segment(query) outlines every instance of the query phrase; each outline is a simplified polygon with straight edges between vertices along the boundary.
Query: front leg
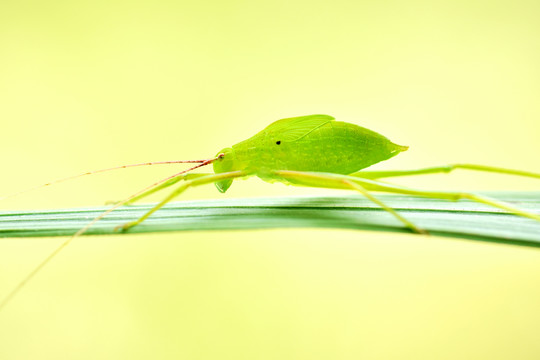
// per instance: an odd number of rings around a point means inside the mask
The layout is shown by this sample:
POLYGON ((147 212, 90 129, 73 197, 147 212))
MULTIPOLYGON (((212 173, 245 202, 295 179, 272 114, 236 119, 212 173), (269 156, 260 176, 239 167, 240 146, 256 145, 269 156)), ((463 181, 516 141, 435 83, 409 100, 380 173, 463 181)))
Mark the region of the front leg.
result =
POLYGON ((182 193, 190 187, 193 187, 216 182, 217 181, 242 177, 249 176, 250 174, 244 171, 233 171, 219 174, 211 174, 197 177, 191 180, 187 180, 182 184, 168 196, 138 219, 116 227, 115 230, 121 230, 124 232, 130 228, 139 224, 146 220, 149 216, 162 207, 174 198, 182 193))
MULTIPOLYGON (((128 201, 123 203, 123 205, 130 205, 142 199, 163 189, 171 186, 182 180, 189 180, 194 179, 205 176, 214 175, 211 173, 194 173, 190 174, 183 174, 172 178, 167 181, 166 182, 148 190, 132 198, 128 201)), ((120 201, 113 201, 107 203, 114 205, 120 203, 120 201)))

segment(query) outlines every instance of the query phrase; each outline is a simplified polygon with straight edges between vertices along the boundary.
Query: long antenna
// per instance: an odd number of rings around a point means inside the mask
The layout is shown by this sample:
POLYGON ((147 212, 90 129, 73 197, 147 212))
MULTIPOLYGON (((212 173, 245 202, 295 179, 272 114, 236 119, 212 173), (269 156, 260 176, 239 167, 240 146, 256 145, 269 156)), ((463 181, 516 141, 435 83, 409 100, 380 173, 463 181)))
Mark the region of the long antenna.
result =
MULTIPOLYGON (((57 255, 76 238, 86 232, 90 227, 110 213, 128 202, 134 198, 151 189, 171 179, 198 168, 212 163, 221 157, 222 157, 222 153, 215 158, 206 160, 166 162, 159 162, 159 164, 164 163, 175 163, 180 162, 189 163, 187 162, 195 163, 199 162, 201 163, 190 168, 158 181, 149 186, 148 186, 116 204, 95 218, 61 244, 43 260, 20 282, 13 289, 0 303, 0 312, 35 275, 42 269, 57 255)), ((154 161, 153 163, 149 163, 126 165, 123 167, 138 166, 148 164, 158 164, 154 161)), ((121 168, 121 167, 110 168, 96 171, 99 172, 121 168)), ((69 179, 68 177, 55 182, 53 183, 69 179)), ((85 173, 78 176, 82 176, 90 173, 85 173)))
POLYGON ((15 193, 0 197, 0 201, 9 198, 20 195, 24 193, 32 191, 48 186, 60 183, 66 181, 78 178, 83 176, 95 174, 109 171, 113 170, 122 169, 133 167, 145 166, 154 165, 171 164, 186 163, 204 163, 210 160, 175 160, 171 161, 150 162, 131 164, 125 165, 102 169, 96 170, 75 175, 67 177, 52 181, 48 183, 37 186, 24 190, 15 193))

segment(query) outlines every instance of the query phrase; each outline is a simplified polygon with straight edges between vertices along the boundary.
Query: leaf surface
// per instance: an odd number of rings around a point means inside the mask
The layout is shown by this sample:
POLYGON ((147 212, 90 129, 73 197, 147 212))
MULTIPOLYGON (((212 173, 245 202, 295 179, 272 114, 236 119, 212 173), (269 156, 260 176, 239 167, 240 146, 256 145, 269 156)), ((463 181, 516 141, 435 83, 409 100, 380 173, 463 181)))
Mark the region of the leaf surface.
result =
MULTIPOLYGON (((334 228, 399 232, 409 232, 391 215, 361 196, 253 198, 172 202, 162 208, 141 224, 130 229, 127 233, 141 233, 183 231, 269 229, 274 228, 334 228)), ((441 200, 398 195, 381 195, 376 196, 421 228, 428 230, 433 235, 540 247, 540 222, 506 213, 488 206, 468 201, 452 202, 441 200)), ((0 212, 0 237, 25 237, 70 236, 108 208, 106 207, 50 210, 12 211, 0 212)), ((125 206, 114 211, 89 229, 84 235, 119 234, 113 230, 116 226, 138 218, 151 208, 152 204, 125 206)), ((540 213, 540 192, 495 192, 487 195, 535 213, 540 213)))

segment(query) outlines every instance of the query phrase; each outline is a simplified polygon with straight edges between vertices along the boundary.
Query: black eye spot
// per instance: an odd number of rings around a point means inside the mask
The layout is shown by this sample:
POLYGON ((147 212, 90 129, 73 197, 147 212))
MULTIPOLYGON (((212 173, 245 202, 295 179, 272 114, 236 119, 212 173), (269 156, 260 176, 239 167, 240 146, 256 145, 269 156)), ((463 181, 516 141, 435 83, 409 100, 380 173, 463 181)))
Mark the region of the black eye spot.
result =
POLYGON ((281 144, 281 141, 277 141, 276 144, 279 145, 281 144))

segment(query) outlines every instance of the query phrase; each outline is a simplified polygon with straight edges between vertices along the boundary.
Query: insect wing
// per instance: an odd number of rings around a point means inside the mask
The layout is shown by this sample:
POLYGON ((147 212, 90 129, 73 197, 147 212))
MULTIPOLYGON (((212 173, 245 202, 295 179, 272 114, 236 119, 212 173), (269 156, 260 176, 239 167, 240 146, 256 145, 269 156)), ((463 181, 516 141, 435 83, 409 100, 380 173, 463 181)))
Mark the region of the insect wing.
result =
POLYGON ((332 116, 320 114, 312 115, 281 119, 271 124, 262 131, 279 135, 281 140, 289 142, 298 140, 307 135, 311 132, 331 121, 336 120, 332 116))

